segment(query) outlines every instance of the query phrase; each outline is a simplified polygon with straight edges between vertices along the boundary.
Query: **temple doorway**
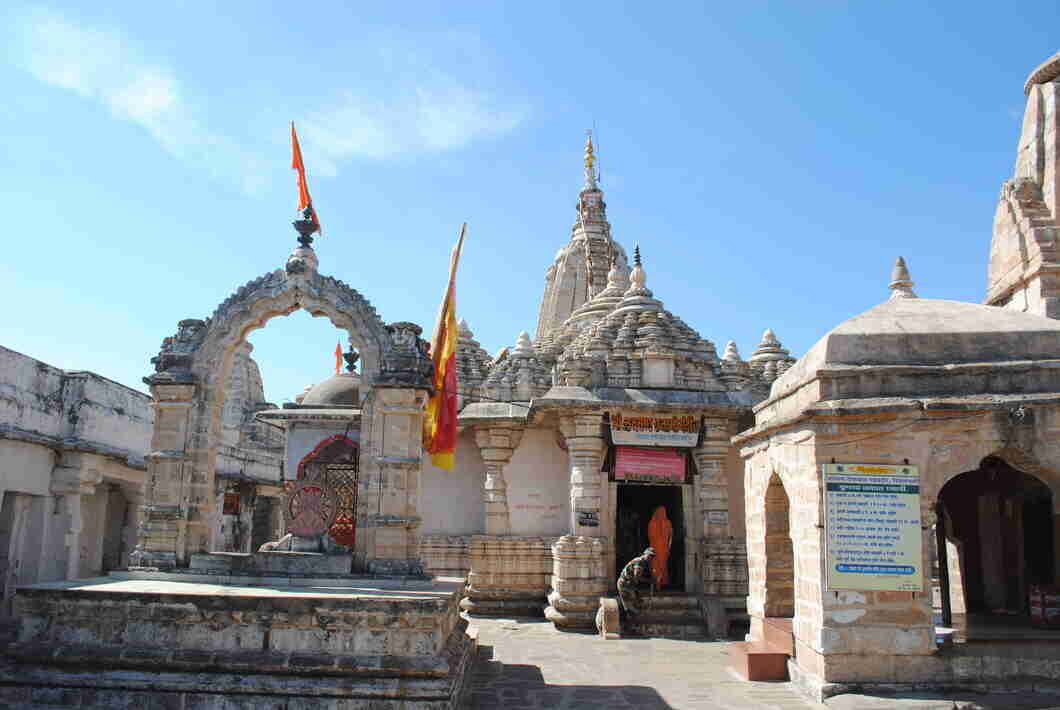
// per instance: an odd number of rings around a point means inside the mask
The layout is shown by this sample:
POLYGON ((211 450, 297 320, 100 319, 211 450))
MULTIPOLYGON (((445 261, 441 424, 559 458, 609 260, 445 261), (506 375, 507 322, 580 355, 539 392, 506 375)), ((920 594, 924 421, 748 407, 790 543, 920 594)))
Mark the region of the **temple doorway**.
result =
POLYGON ((941 533, 936 537, 944 626, 968 624, 972 626, 1029 621, 1029 594, 1031 586, 1056 584, 1055 549, 1052 492, 1038 478, 1015 469, 1000 458, 987 457, 978 469, 960 474, 945 484, 939 494, 937 512, 941 533))
POLYGON ((684 539, 685 535, 682 504, 682 488, 681 484, 667 485, 628 482, 617 484, 616 537, 616 570, 619 571, 633 558, 641 554, 649 544, 649 525, 658 508, 662 507, 673 531, 669 557, 666 567, 669 579, 661 589, 680 591, 685 589, 685 560, 684 539))

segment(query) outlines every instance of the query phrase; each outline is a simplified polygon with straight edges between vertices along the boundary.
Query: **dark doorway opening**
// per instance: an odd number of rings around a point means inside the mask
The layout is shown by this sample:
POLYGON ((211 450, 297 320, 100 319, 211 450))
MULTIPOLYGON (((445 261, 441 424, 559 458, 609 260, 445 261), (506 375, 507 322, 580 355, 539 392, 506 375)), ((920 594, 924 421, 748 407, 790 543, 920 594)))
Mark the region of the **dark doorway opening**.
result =
POLYGON ((649 544, 648 527, 656 508, 662 505, 673 528, 673 534, 667 567, 669 579, 663 590, 682 591, 685 587, 685 560, 682 485, 658 485, 635 483, 619 483, 617 487, 616 534, 616 570, 620 571, 632 558, 641 554, 649 544))
POLYGON ((1042 481, 1012 467, 1000 458, 987 457, 978 469, 961 474, 945 484, 939 493, 937 544, 943 625, 960 627, 965 614, 971 638, 975 623, 992 623, 983 617, 1009 620, 1012 624, 1026 623, 1029 608, 1029 588, 1035 585, 1052 585, 1055 579, 1052 493, 1042 481))

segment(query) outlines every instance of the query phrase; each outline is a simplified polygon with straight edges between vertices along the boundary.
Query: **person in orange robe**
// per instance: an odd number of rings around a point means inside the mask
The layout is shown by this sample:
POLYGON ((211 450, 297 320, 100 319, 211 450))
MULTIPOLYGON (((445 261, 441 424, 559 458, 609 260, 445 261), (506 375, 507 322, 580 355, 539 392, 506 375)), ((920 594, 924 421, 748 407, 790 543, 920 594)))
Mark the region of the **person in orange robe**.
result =
POLYGON ((652 571, 653 583, 656 589, 661 589, 669 582, 668 563, 673 535, 673 527, 667 516, 665 506, 658 506, 655 510, 648 526, 648 533, 649 543, 656 553, 652 561, 652 571))

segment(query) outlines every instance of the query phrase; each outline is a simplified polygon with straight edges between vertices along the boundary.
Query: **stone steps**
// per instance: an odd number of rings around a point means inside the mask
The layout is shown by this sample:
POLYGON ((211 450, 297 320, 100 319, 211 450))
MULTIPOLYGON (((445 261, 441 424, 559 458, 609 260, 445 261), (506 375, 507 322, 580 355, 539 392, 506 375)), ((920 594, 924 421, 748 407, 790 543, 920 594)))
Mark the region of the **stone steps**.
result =
POLYGON ((684 615, 677 616, 671 615, 663 615, 643 614, 623 624, 628 633, 645 636, 675 639, 695 639, 706 638, 710 635, 700 616, 684 615))
POLYGON ((738 674, 747 680, 762 681, 788 680, 787 659, 794 655, 794 637, 792 631, 792 620, 788 618, 765 618, 762 624, 762 639, 758 640, 732 643, 729 648, 731 664, 738 674))
POLYGON ((624 631, 638 635, 678 639, 696 639, 709 637, 709 633, 703 619, 698 597, 685 594, 658 594, 644 597, 644 609, 641 614, 625 620, 623 624, 624 631))

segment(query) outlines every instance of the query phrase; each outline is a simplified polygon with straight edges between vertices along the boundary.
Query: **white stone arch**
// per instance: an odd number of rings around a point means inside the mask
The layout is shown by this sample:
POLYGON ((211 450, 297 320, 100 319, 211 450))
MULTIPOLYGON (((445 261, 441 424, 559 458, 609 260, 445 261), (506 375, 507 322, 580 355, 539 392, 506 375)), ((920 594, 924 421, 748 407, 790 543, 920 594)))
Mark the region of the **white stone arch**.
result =
POLYGON ((317 317, 325 317, 347 334, 349 343, 361 353, 363 385, 370 387, 378 378, 389 340, 387 329, 367 300, 344 282, 316 273, 316 259, 311 250, 298 249, 288 262, 287 270, 279 269, 245 284, 218 306, 209 319, 182 321, 176 337, 167 339, 156 361, 157 374, 147 378, 157 405, 145 503, 146 526, 138 538, 137 559, 141 564, 167 566, 188 564, 188 554, 212 550, 217 525, 214 519, 214 485, 218 445, 222 442, 222 414, 233 357, 251 332, 266 325, 270 320, 302 309, 317 317))

